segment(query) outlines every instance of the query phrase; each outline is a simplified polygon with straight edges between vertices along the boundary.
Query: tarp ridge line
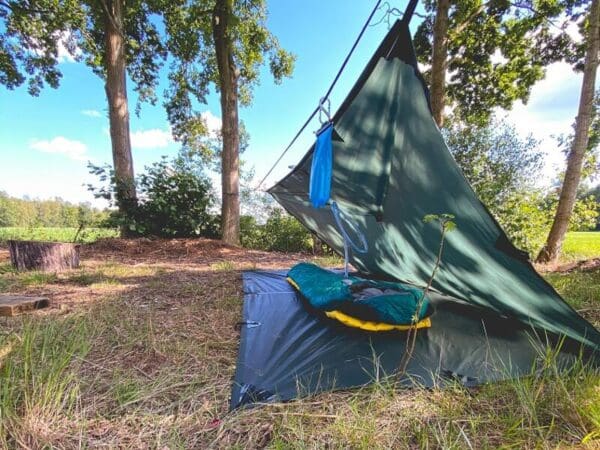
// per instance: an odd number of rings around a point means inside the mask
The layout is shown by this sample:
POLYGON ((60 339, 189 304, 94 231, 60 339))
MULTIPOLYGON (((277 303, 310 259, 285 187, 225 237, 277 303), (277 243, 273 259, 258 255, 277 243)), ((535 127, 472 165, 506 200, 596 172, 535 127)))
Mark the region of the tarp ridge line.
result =
MULTIPOLYGON (((333 81, 329 87, 325 95, 321 99, 321 103, 328 99, 345 68, 349 60, 369 25, 374 15, 379 8, 382 0, 378 0, 365 23, 347 55, 344 60, 333 81)), ((262 185, 274 169, 304 131, 319 110, 319 106, 317 106, 309 116, 309 117, 302 126, 282 153, 257 186, 255 190, 259 190, 262 185)))

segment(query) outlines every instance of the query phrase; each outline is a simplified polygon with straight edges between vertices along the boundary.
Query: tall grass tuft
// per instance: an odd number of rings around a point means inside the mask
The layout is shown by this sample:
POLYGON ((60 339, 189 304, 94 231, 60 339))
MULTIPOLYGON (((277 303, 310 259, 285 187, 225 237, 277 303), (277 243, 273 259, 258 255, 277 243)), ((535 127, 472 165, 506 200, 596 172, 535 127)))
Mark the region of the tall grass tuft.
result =
POLYGON ((0 447, 19 446, 44 446, 44 434, 50 431, 53 420, 72 412, 77 403, 79 393, 78 366, 89 350, 88 328, 85 320, 76 317, 60 320, 40 320, 25 318, 19 333, 0 336, 0 360, 0 447))

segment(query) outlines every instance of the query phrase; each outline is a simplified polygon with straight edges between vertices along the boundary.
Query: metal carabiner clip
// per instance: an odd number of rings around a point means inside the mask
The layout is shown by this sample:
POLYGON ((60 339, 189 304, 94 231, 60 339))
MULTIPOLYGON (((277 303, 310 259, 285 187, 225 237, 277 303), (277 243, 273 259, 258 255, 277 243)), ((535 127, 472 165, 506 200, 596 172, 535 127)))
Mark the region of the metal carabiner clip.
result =
POLYGON ((330 109, 331 103, 329 98, 322 97, 319 101, 318 109, 319 111, 319 115, 318 117, 321 124, 322 125, 324 125, 331 122, 331 118, 330 109), (324 114, 326 118, 325 122, 322 118, 322 114, 324 114))

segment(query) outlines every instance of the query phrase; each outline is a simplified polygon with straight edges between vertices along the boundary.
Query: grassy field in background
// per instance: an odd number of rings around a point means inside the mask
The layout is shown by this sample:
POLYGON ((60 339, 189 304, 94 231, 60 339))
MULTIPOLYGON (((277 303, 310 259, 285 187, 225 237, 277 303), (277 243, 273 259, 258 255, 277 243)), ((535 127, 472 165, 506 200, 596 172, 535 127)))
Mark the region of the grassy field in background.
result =
MULTIPOLYGON (((59 242, 72 242, 77 232, 77 228, 61 227, 63 228, 41 227, 0 227, 0 242, 4 242, 15 239, 20 240, 33 240, 59 242)), ((118 231, 114 229, 100 228, 84 228, 81 232, 78 238, 78 242, 91 243, 101 238, 118 237, 118 231)))
POLYGON ((595 258, 600 258, 600 232, 568 232, 563 245, 563 252, 562 259, 569 260, 577 260, 595 258))
MULTIPOLYGON (((571 261, 594 258, 600 258, 600 232, 569 232, 563 245, 563 253, 561 259, 565 261, 571 261)), ((33 240, 71 242, 75 236, 77 228, 50 228, 4 227, 0 227, 0 243, 12 239, 33 240)), ((103 238, 118 237, 118 230, 114 229, 98 228, 85 228, 80 234, 78 241, 85 243, 92 243, 99 239, 103 238)))

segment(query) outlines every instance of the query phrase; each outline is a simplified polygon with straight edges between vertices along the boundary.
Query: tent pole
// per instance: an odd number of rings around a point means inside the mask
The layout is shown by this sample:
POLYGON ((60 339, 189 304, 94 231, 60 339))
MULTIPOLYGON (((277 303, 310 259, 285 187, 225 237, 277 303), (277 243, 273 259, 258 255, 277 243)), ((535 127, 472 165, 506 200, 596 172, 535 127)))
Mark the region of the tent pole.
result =
POLYGON ((410 22, 417 5, 418 1, 419 0, 410 0, 402 17, 402 20, 408 25, 410 22))

